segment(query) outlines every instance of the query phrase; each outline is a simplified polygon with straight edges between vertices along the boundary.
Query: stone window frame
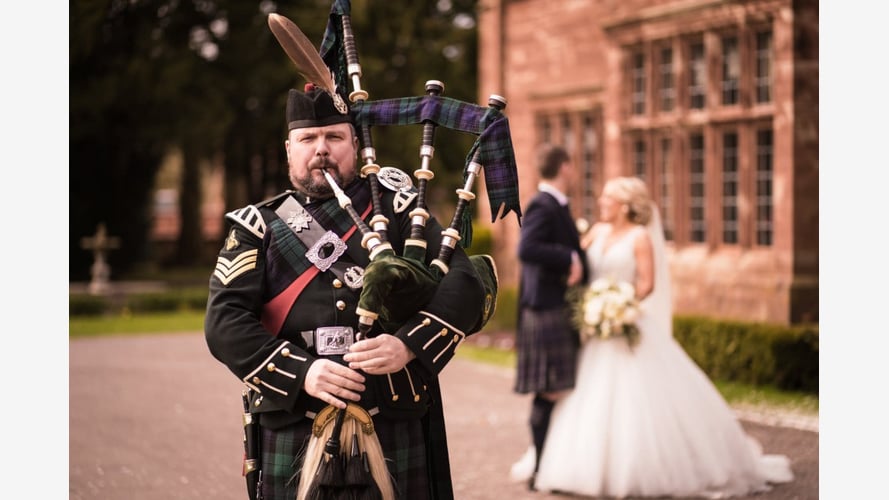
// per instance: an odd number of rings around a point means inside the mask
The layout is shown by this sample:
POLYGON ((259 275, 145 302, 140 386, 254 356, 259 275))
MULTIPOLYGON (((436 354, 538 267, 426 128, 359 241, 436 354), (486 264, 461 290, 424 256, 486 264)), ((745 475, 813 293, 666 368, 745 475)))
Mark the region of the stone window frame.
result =
POLYGON ((707 134, 705 130, 700 129, 689 132, 687 138, 688 157, 686 159, 688 199, 687 205, 688 211, 688 241, 694 243, 707 243, 708 234, 707 227, 707 207, 708 201, 707 178, 708 169, 707 164, 707 134), (700 145, 695 144, 699 138, 700 145))
POLYGON ((739 33, 735 30, 724 34, 720 38, 720 59, 719 63, 720 71, 720 99, 719 101, 722 106, 735 106, 740 104, 741 100, 740 96, 742 83, 742 76, 744 69, 742 62, 742 47, 739 33))
POLYGON ((774 102, 757 103, 757 57, 768 57, 768 80, 770 99, 774 99, 774 77, 775 51, 773 31, 775 11, 744 12, 742 23, 734 7, 724 8, 714 5, 686 9, 668 7, 648 9, 640 14, 606 20, 603 25, 609 38, 620 50, 623 88, 619 116, 622 137, 620 141, 625 175, 636 175, 640 158, 644 158, 647 183, 654 199, 659 205, 665 230, 671 226, 672 242, 676 248, 703 245, 713 250, 719 247, 757 247, 756 192, 756 123, 773 123, 774 102), (732 204, 736 207, 732 220, 724 221, 722 131, 727 127, 736 127, 738 147, 732 204), (723 47, 728 39, 738 47, 733 50, 733 99, 723 105, 723 47), (668 112, 663 109, 661 101, 664 83, 662 63, 665 51, 672 51, 672 76, 675 93, 674 108, 668 112), (645 68, 646 111, 643 115, 633 112, 633 65, 645 68), (692 81, 691 47, 701 46, 700 81, 692 81), (704 145, 692 160, 691 137, 699 135, 704 145), (691 108, 693 87, 703 93, 695 99, 699 108, 691 108), (666 137, 672 145, 668 154, 660 149, 666 137), (645 154, 637 153, 639 140, 646 141, 645 154), (692 175, 689 164, 696 160, 699 171, 692 175), (759 46, 769 49, 767 56, 755 53, 759 46), (723 234, 726 230, 733 234, 726 243, 723 234), (759 37, 771 38, 771 43, 758 42, 759 37), (644 62, 633 61, 640 53, 645 57, 644 62), (693 193, 694 188, 704 195, 698 198, 693 193))
POLYGON ((656 108, 658 113, 670 113, 674 111, 678 105, 677 98, 677 67, 674 47, 672 45, 671 40, 667 40, 663 43, 655 44, 656 63, 655 90, 657 97, 656 101, 657 105, 656 108))
POLYGON ((595 220, 597 209, 596 200, 603 183, 604 172, 602 159, 603 127, 603 112, 601 106, 594 106, 593 108, 576 110, 548 109, 537 111, 534 116, 536 143, 538 147, 544 144, 559 144, 566 148, 572 160, 578 168, 583 182, 575 183, 566 194, 573 200, 579 200, 572 203, 575 215, 588 221, 595 220))
POLYGON ((772 103, 774 91, 773 87, 774 83, 774 67, 775 63, 774 36, 772 29, 769 27, 763 27, 753 31, 754 44, 752 49, 754 61, 753 76, 753 84, 754 103, 758 105, 772 103), (765 48, 762 43, 767 38, 767 45, 765 48))
POLYGON ((724 245, 736 245, 740 243, 740 200, 743 195, 743 184, 741 179, 740 150, 742 144, 739 130, 733 127, 722 130, 719 135, 720 147, 720 188, 719 192, 721 204, 721 237, 720 242, 724 245), (729 144, 730 137, 735 144, 729 144))
POLYGON ((707 57, 707 44, 704 38, 700 36, 693 36, 686 38, 686 66, 687 70, 686 77, 687 84, 686 88, 687 96, 687 100, 684 107, 690 110, 705 110, 708 104, 709 68, 707 57), (700 47, 700 54, 696 51, 700 47))
POLYGON ((755 202, 754 228, 755 236, 753 242, 756 246, 767 247, 774 245, 774 210, 775 206, 774 193, 774 176, 775 172, 774 157, 774 129, 770 123, 754 125, 754 146, 755 150, 754 183, 753 193, 755 202), (762 141, 765 132, 768 136, 768 146, 763 146, 762 141), (763 192, 763 188, 767 188, 767 192, 763 192), (763 148, 767 148, 766 153, 763 148))

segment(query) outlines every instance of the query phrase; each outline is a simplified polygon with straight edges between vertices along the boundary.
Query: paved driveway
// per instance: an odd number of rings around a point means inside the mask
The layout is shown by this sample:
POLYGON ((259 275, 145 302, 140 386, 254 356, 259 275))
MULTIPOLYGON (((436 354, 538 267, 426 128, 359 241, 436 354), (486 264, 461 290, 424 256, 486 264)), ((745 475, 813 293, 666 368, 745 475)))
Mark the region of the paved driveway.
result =
MULTIPOLYGON (((154 500, 187 499, 246 500, 245 486, 240 474, 242 453, 240 382, 209 354, 201 333, 79 339, 69 342, 69 499, 74 500, 154 500)), ((512 393, 512 371, 457 358, 443 371, 442 380, 456 500, 489 500, 510 499, 563 500, 574 497, 528 492, 523 485, 509 482, 509 466, 528 447, 527 414, 530 399, 512 393)), ((763 444, 766 452, 788 454, 797 478, 793 483, 780 485, 769 493, 748 498, 752 500, 818 499, 818 432, 744 421, 745 428, 763 444)))

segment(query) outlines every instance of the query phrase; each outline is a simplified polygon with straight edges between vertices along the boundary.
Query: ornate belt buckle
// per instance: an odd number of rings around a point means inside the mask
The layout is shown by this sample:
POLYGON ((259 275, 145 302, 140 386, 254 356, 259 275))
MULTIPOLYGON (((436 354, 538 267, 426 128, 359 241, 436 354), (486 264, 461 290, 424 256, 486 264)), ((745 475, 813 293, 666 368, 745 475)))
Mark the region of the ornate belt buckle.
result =
POLYGON ((326 356, 331 355, 342 355, 347 353, 350 347, 354 342, 353 328, 349 326, 331 326, 329 327, 320 327, 315 329, 314 338, 314 343, 315 349, 318 355, 326 356))

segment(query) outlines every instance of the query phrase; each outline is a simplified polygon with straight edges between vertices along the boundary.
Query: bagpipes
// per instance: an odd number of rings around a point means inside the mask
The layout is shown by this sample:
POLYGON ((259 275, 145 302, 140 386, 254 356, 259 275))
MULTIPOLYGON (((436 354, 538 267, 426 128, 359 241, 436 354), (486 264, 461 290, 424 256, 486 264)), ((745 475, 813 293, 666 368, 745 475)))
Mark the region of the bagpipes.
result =
MULTIPOLYGON (((329 173, 324 174, 340 205, 362 234, 362 246, 369 252, 370 262, 363 275, 363 287, 356 310, 359 320, 358 339, 365 338, 376 321, 386 331, 394 331, 430 301, 440 280, 449 272, 450 261, 458 243, 469 247, 472 225, 468 206, 475 196, 472 190, 476 179, 484 172, 494 222, 502 207, 502 219, 512 210, 521 218, 518 196, 518 181, 508 122, 502 113, 507 100, 499 95, 490 96, 487 108, 443 97, 444 84, 436 80, 426 81, 425 96, 370 101, 360 82, 362 74, 351 26, 349 0, 334 0, 321 48, 317 50, 293 22, 277 14, 269 14, 269 27, 306 81, 328 92, 336 103, 350 102, 350 112, 360 140, 363 164, 360 173, 370 184, 373 215, 368 225, 355 210, 350 199, 329 173), (388 221, 382 212, 380 173, 386 174, 377 163, 371 132, 373 126, 422 124, 421 165, 414 173, 417 182, 414 209, 408 214, 411 220, 410 236, 405 240, 402 255, 398 255, 388 240, 388 221), (424 234, 430 214, 426 202, 427 185, 435 176, 429 165, 434 154, 434 132, 441 126, 477 135, 464 168, 464 185, 456 190, 458 201, 449 226, 443 230, 438 256, 426 264, 427 244, 424 234), (347 96, 337 82, 350 81, 352 90, 347 96)), ((300 474, 297 500, 344 499, 394 499, 395 495, 370 415, 358 405, 350 404, 345 411, 329 405, 315 417, 313 431, 300 474)), ((487 301, 483 315, 471 332, 479 331, 495 311, 498 280, 493 259, 487 255, 474 255, 469 259, 486 290, 487 301)))

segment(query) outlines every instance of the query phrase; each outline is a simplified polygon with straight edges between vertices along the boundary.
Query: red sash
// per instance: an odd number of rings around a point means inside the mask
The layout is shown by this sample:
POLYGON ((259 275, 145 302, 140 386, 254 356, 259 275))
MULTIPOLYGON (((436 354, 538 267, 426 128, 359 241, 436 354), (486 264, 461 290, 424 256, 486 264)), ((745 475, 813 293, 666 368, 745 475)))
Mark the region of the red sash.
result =
MULTIPOLYGON (((261 317, 261 322, 264 327, 275 335, 279 334, 285 320, 290 310, 300 294, 311 281, 319 272, 318 267, 312 266, 301 275, 289 286, 282 292, 264 305, 261 317)), ((345 243, 352 235, 357 230, 357 226, 352 226, 341 238, 345 243)), ((366 218, 372 208, 372 204, 368 204, 365 212, 361 215, 362 219, 366 218)))

